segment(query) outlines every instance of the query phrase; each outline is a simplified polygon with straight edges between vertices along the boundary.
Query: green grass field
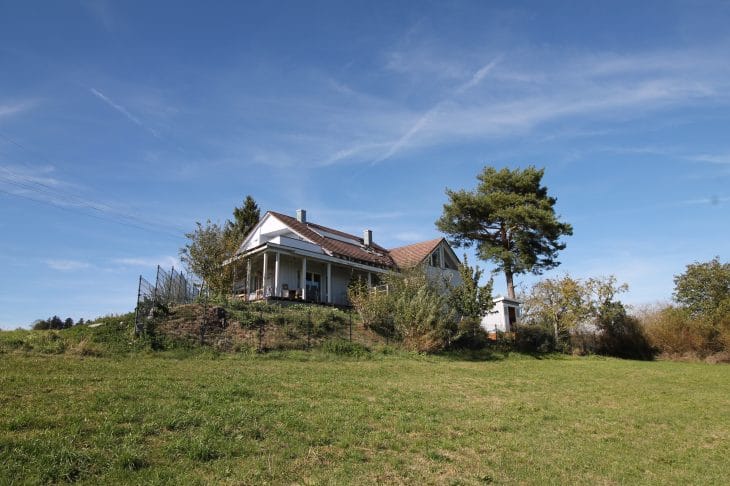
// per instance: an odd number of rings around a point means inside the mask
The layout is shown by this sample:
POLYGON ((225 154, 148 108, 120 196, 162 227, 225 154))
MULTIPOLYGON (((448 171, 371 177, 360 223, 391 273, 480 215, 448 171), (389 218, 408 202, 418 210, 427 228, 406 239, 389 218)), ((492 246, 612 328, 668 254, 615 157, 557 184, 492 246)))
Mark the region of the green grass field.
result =
POLYGON ((537 359, 518 355, 485 361, 452 358, 373 354, 369 359, 342 358, 315 351, 246 356, 189 356, 179 359, 170 354, 133 353, 125 357, 89 357, 11 353, 0 354, 0 485, 76 481, 89 484, 132 483, 327 484, 400 483, 405 484, 572 483, 595 484, 726 484, 730 475, 730 366, 665 362, 638 362, 592 358, 537 359))

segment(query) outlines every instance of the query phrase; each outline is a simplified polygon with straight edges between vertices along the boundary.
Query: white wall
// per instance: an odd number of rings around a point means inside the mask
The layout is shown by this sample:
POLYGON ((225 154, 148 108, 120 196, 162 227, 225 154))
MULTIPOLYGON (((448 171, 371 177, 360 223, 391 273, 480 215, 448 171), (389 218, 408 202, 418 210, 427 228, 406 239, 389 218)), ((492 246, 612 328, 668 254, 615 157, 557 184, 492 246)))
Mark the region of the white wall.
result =
POLYGON ((510 302, 497 298, 491 312, 487 313, 481 320, 481 327, 490 332, 496 331, 509 332, 513 331, 510 326, 509 319, 508 308, 511 307, 515 308, 516 317, 519 322, 520 308, 518 304, 510 302))
MULTIPOLYGON (((256 229, 247 238, 238 252, 247 251, 257 247, 264 243, 281 237, 290 238, 298 242, 308 245, 305 249, 312 251, 321 251, 318 246, 313 249, 311 244, 305 242, 287 226, 276 218, 267 214, 256 229)), ((289 246, 296 246, 292 240, 280 243, 289 246)))

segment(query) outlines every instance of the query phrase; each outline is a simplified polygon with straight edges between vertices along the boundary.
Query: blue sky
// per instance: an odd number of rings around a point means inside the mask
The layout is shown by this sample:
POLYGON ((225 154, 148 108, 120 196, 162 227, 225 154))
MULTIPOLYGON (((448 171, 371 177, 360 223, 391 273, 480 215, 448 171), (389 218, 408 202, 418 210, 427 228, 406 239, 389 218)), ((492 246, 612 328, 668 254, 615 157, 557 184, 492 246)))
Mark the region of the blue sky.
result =
MULTIPOLYGON (((577 277, 614 274, 631 288, 624 301, 639 304, 670 299, 675 275, 691 262, 729 254, 730 228, 730 2, 565 2, 225 2, 1 1, 0 6, 0 328, 14 328, 54 314, 86 318, 134 309, 138 275, 152 278, 156 264, 177 265, 177 251, 196 220, 224 221, 249 193, 262 208, 290 213, 306 207, 310 220, 360 234, 367 226, 383 246, 397 246, 435 237, 446 188, 472 188, 483 165, 515 167, 531 164, 546 168, 545 184, 558 199, 558 212, 575 227, 554 277, 566 271, 577 277)), ((496 277, 496 292, 504 292, 503 278, 496 277)))

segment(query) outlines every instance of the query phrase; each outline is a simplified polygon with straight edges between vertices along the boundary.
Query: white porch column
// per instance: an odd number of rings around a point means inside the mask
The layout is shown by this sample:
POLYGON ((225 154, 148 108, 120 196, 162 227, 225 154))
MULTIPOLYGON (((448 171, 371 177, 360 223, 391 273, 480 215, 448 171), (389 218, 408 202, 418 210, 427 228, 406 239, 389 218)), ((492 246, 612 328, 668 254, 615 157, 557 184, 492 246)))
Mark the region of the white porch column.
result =
POLYGON ((371 288, 372 286, 372 281, 371 274, 369 271, 367 274, 367 282, 368 288, 371 288))
POLYGON ((247 260, 246 273, 246 299, 250 298, 249 297, 251 285, 251 260, 250 256, 247 260))
POLYGON ((267 278, 268 257, 268 253, 264 251, 263 255, 263 259, 262 282, 262 291, 263 297, 267 297, 267 290, 266 286, 267 278))
POLYGON ((306 300, 307 296, 306 295, 306 279, 307 265, 307 261, 306 257, 303 257, 302 262, 302 268, 301 275, 300 284, 302 291, 302 300, 306 300))
POLYGON ((274 296, 280 297, 279 284, 280 259, 280 252, 277 251, 275 254, 275 259, 274 282, 274 296))
POLYGON ((328 304, 332 304, 332 295, 331 274, 331 264, 329 261, 327 264, 327 277, 326 275, 327 281, 327 302, 328 304))

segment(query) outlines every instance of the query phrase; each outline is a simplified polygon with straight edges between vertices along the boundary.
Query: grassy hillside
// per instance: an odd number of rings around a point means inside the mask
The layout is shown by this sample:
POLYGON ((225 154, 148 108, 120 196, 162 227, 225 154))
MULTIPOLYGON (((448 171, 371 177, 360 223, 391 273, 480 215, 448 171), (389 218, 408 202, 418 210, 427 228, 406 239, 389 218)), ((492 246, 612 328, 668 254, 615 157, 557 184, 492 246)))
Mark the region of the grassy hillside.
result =
POLYGON ((369 482, 445 484, 531 483, 626 483, 721 484, 730 476, 730 367, 668 362, 638 362, 591 358, 537 359, 519 356, 483 361, 401 355, 369 354, 367 359, 344 358, 321 352, 276 352, 263 355, 239 354, 175 359, 169 354, 135 353, 123 358, 12 352, 0 354, 0 482, 165 483, 190 484, 224 483, 239 484, 285 483, 322 484, 360 484, 369 482))
POLYGON ((351 340, 369 348, 380 348, 388 344, 386 339, 363 327, 356 313, 330 307, 302 304, 284 306, 275 304, 234 302, 221 306, 193 304, 178 306, 165 311, 146 325, 144 338, 136 338, 134 334, 134 313, 99 318, 87 325, 56 331, 33 331, 23 330, 0 332, 0 353, 47 354, 67 354, 85 356, 117 356, 142 351, 161 351, 192 354, 198 353, 245 352, 318 348, 328 341, 351 340))

